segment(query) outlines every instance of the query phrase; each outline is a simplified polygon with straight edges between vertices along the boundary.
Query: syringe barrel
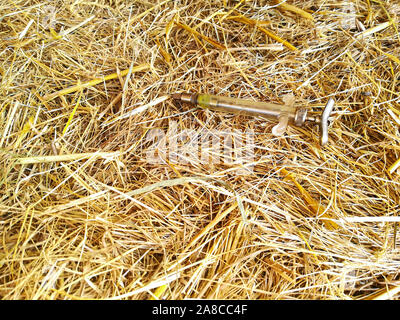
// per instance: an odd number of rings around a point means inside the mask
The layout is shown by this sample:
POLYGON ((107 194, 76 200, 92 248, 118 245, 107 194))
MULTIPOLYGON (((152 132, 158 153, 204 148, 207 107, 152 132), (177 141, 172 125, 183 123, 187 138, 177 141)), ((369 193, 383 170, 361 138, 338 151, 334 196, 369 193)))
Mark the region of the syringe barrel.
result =
POLYGON ((268 118, 275 118, 277 119, 284 114, 287 114, 290 122, 295 122, 297 109, 296 107, 265 102, 259 102, 248 100, 205 94, 198 94, 196 100, 198 106, 216 111, 238 114, 243 115, 258 116, 268 118))

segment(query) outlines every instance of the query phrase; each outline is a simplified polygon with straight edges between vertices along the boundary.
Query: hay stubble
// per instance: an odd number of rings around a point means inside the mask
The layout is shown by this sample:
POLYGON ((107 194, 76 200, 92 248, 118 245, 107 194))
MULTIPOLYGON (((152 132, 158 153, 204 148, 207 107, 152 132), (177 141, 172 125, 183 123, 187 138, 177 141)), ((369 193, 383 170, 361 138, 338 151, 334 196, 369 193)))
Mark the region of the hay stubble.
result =
POLYGON ((38 1, 2 1, 0 5, 0 140, 2 171, 0 182, 0 296, 5 299, 179 299, 187 298, 252 299, 332 299, 397 298, 399 289, 399 240, 397 228, 400 195, 398 165, 400 160, 399 133, 399 34, 397 29, 400 7, 391 1, 354 1, 354 12, 349 12, 339 1, 291 1, 279 7, 276 1, 166 1, 128 2, 99 0, 92 2, 53 1, 51 5, 38 1), (318 113, 331 95, 338 101, 329 146, 319 148, 317 127, 289 128, 285 137, 277 138, 270 134, 273 122, 248 117, 224 115, 173 104, 168 96, 177 91, 203 92, 280 102, 285 93, 294 93, 299 103, 318 113), (179 130, 232 131, 237 140, 247 128, 254 132, 254 161, 246 164, 253 169, 242 175, 243 163, 209 164, 188 156, 186 163, 149 164, 145 155, 150 145, 145 135, 154 127, 167 132, 173 120, 179 130))

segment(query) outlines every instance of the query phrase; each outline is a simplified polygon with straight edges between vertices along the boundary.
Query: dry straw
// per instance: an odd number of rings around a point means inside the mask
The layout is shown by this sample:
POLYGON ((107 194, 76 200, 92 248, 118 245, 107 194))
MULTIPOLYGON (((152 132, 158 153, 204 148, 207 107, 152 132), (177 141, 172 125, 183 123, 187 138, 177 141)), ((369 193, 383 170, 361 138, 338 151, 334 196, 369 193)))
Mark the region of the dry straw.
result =
POLYGON ((400 286, 398 219, 400 195, 399 70, 400 41, 398 29, 400 6, 394 1, 375 0, 357 1, 213 1, 58 1, 46 2, 13 0, 0 3, 0 153, 1 157, 0 198, 0 297, 4 299, 307 299, 398 299, 400 286), (337 100, 330 144, 323 148, 319 147, 317 128, 290 128, 285 136, 278 138, 271 136, 272 121, 216 113, 173 104, 168 96, 177 91, 204 92, 258 100, 279 102, 286 93, 294 93, 299 104, 318 112, 330 96, 337 100), (191 129, 197 132, 232 132, 234 142, 251 129, 254 155, 251 162, 229 161, 210 163, 181 154, 188 161, 153 163, 145 156, 152 145, 147 136, 156 129, 166 133, 173 123, 179 131, 191 129))

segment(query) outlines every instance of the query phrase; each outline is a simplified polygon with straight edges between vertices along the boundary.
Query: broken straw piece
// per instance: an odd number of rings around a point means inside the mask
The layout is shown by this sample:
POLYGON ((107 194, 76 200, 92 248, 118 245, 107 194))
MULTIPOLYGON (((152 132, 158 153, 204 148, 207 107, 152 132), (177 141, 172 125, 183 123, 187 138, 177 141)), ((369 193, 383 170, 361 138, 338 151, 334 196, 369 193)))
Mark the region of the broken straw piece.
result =
POLYGON ((86 159, 91 157, 95 157, 110 158, 119 155, 119 152, 96 152, 92 153, 87 153, 67 154, 63 155, 41 156, 35 156, 22 158, 18 158, 17 161, 20 164, 27 164, 44 163, 53 162, 70 161, 86 159))
POLYGON ((147 64, 143 64, 135 67, 124 70, 119 73, 115 73, 99 78, 94 79, 87 82, 86 82, 69 87, 48 95, 44 96, 43 98, 45 101, 49 101, 57 97, 65 95, 85 88, 91 87, 98 84, 103 82, 106 81, 118 78, 120 76, 125 76, 130 72, 137 72, 145 70, 151 67, 147 64))
POLYGON ((391 25, 391 22, 387 22, 380 24, 374 27, 370 28, 356 36, 357 39, 363 38, 372 34, 376 33, 385 29, 391 25))
POLYGON ((313 16, 309 13, 293 5, 287 4, 289 3, 278 1, 280 0, 278 0, 273 1, 277 4, 279 4, 278 9, 280 9, 292 12, 301 16, 304 18, 314 21, 314 20, 313 16))
POLYGON ((400 159, 399 159, 391 165, 388 170, 389 173, 391 174, 395 172, 400 166, 400 159))
POLYGON ((213 39, 212 39, 209 37, 204 35, 188 26, 182 23, 174 21, 175 24, 179 27, 185 30, 190 33, 195 37, 199 37, 203 39, 205 41, 209 43, 215 47, 222 50, 226 50, 227 49, 226 46, 213 39))
POLYGON ((259 25, 262 23, 256 20, 250 19, 242 15, 240 16, 232 17, 233 20, 246 24, 257 27, 257 29, 264 33, 265 34, 270 38, 271 38, 280 43, 281 43, 289 49, 293 51, 298 51, 298 49, 290 43, 277 35, 270 30, 264 28, 259 25))

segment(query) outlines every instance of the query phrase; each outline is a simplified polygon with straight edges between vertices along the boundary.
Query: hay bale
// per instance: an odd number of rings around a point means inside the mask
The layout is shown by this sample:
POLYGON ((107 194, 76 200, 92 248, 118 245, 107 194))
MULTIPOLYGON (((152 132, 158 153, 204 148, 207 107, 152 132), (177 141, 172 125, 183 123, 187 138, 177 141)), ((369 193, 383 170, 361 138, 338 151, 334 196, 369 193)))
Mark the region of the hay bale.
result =
POLYGON ((382 299, 399 297, 399 242, 397 234, 400 181, 396 169, 400 165, 399 128, 399 34, 397 26, 400 7, 389 1, 290 1, 281 5, 275 1, 141 1, 137 3, 97 0, 93 2, 61 1, 45 2, 16 0, 0 4, 0 127, 1 137, 0 296, 4 299, 303 299, 382 299), (172 103, 170 95, 178 91, 201 92, 279 103, 285 94, 294 93, 297 103, 318 113, 330 96, 338 101, 328 146, 320 148, 317 128, 310 126, 303 128, 290 127, 283 137, 272 136, 273 121, 237 115, 229 115, 172 103), (231 138, 228 152, 203 145, 200 156, 198 139, 217 136, 231 138), (246 151, 236 156, 246 138, 246 151))

